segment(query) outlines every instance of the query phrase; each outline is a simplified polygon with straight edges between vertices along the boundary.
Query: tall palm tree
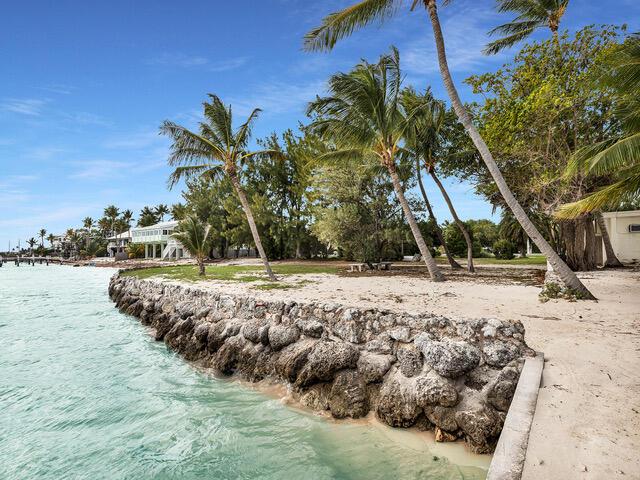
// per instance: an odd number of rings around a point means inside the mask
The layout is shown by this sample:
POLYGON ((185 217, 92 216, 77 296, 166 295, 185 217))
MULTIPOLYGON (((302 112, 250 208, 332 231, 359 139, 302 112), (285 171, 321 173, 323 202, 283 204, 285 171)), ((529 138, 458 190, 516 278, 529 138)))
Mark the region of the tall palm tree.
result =
POLYGON ((429 90, 420 96, 413 88, 405 88, 402 93, 402 101, 405 108, 410 114, 410 121, 405 138, 406 143, 417 159, 422 159, 428 172, 438 187, 448 207, 454 221, 464 238, 467 246, 467 268, 469 272, 475 272, 473 261, 473 243, 470 235, 466 227, 459 217, 447 192, 435 171, 436 158, 434 152, 440 147, 441 131, 445 117, 445 108, 443 104, 435 99, 429 90))
POLYGON ((91 231, 93 228, 95 224, 94 220, 90 217, 85 217, 82 222, 83 226, 86 231, 85 236, 85 246, 88 251, 89 247, 91 239, 91 231))
POLYGON ((266 150, 260 152, 248 151, 248 142, 250 138, 252 125, 261 110, 254 109, 245 122, 234 131, 233 127, 231 106, 227 107, 217 95, 209 94, 210 102, 203 102, 205 122, 200 122, 198 134, 170 121, 164 121, 160 128, 160 133, 169 136, 173 142, 168 162, 176 168, 169 179, 169 186, 173 187, 180 179, 198 176, 211 178, 225 173, 230 180, 243 209, 253 237, 254 242, 269 277, 273 282, 277 280, 272 270, 262 244, 251 208, 240 179, 242 164, 251 160, 260 153, 279 155, 278 151, 266 150))
POLYGON ((165 204, 160 204, 156 207, 155 208, 155 212, 158 217, 160 222, 164 221, 164 216, 170 213, 169 207, 165 204))
POLYGON ((44 248, 44 243, 45 237, 47 233, 46 229, 42 228, 39 232, 38 235, 40 238, 40 244, 41 248, 44 248))
POLYGON ((211 225, 205 225, 194 215, 188 215, 185 219, 180 221, 177 228, 171 236, 178 240, 197 261, 199 270, 199 275, 205 276, 205 266, 204 261, 208 256, 212 246, 211 225))
MULTIPOLYGON (((447 60, 444 38, 438 16, 436 0, 414 0, 411 5, 413 10, 419 2, 427 9, 435 39, 439 67, 442 79, 458 119, 463 125, 485 163, 506 203, 513 212, 531 240, 536 244, 565 285, 578 293, 582 298, 591 299, 595 298, 540 233, 516 199, 506 183, 489 149, 473 123, 470 115, 460 98, 450 73, 447 60)), ((362 27, 375 21, 382 21, 393 15, 401 4, 400 0, 363 0, 343 10, 330 14, 323 21, 322 25, 308 33, 305 38, 305 48, 309 50, 330 50, 338 40, 350 35, 356 28, 362 27)))
POLYGON ((128 231, 131 227, 131 225, 133 218, 133 212, 128 209, 122 212, 122 219, 125 223, 128 231))
POLYGON ((49 233, 48 237, 47 235, 47 240, 50 244, 52 248, 56 237, 51 233, 49 233))
POLYGON ((557 45, 559 24, 566 10, 569 0, 498 0, 497 5, 498 12, 513 12, 517 14, 516 18, 512 21, 492 29, 488 35, 502 35, 503 37, 488 44, 484 50, 484 54, 495 54, 504 49, 510 47, 531 35, 536 29, 548 27, 552 33, 555 45, 557 45))
POLYGON ((108 219, 110 227, 110 235, 114 235, 114 228, 116 220, 120 213, 119 208, 114 205, 108 205, 104 210, 104 216, 108 219))
POLYGON ((396 157, 401 152, 401 143, 410 124, 406 117, 399 99, 402 78, 400 73, 399 56, 398 50, 393 47, 391 53, 381 56, 378 64, 370 64, 364 61, 357 65, 351 72, 334 74, 329 80, 330 96, 317 99, 308 106, 308 113, 317 115, 310 128, 323 137, 336 143, 337 150, 322 155, 327 159, 342 159, 355 156, 374 157, 389 174, 397 196, 421 254, 434 281, 443 281, 444 277, 430 253, 416 220, 405 196, 398 172, 396 157))

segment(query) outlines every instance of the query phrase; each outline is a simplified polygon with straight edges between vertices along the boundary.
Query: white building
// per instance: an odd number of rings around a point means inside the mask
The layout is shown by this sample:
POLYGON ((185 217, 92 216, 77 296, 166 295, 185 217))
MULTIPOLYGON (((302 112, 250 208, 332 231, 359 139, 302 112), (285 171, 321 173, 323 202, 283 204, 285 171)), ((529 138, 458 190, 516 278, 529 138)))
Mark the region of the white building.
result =
POLYGON ((126 249, 127 245, 131 242, 131 230, 124 232, 107 238, 107 253, 109 257, 116 257, 116 260, 126 259, 128 256, 126 249))
MULTIPOLYGON (((607 230, 609 234, 614 252, 621 262, 626 263, 640 262, 640 210, 632 211, 608 212, 602 213, 607 230)), ((602 258, 606 258, 603 245, 601 251, 602 258)))
POLYGON ((178 224, 177 220, 176 221, 163 222, 147 227, 138 227, 130 229, 132 243, 137 243, 144 244, 145 248, 145 258, 170 259, 190 258, 189 252, 184 248, 182 244, 171 236, 178 224))

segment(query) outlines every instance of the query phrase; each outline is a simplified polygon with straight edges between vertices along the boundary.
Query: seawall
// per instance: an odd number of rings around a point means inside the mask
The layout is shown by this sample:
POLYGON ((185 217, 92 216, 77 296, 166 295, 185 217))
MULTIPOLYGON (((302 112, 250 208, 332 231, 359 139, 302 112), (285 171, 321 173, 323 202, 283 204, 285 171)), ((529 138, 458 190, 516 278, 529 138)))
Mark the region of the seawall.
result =
POLYGON ((329 412, 335 418, 359 418, 373 411, 380 420, 393 427, 416 427, 435 431, 437 441, 464 439, 476 453, 489 453, 495 448, 526 357, 535 354, 524 342, 524 328, 520 322, 494 319, 458 319, 432 315, 411 315, 382 310, 349 308, 334 304, 261 301, 257 298, 214 293, 199 289, 196 285, 177 285, 116 274, 109 284, 109 295, 119 308, 154 329, 156 341, 162 341, 189 360, 197 361, 226 375, 235 375, 252 382, 268 379, 284 382, 298 401, 312 410, 329 412))

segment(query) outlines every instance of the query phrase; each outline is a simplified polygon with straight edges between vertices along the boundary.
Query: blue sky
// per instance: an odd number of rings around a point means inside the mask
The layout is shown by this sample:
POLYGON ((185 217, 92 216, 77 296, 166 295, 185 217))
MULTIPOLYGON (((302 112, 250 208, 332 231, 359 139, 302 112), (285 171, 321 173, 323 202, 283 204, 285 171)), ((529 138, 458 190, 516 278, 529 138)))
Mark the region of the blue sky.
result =
MULTIPOLYGON (((104 3, 73 0, 29 0, 3 3, 0 32, 0 250, 32 236, 42 227, 55 234, 79 225, 85 216, 99 218, 105 205, 112 203, 136 213, 144 206, 179 201, 180 187, 168 192, 165 182, 170 170, 166 165, 167 141, 156 133, 161 120, 170 119, 192 127, 197 120, 200 106, 207 92, 217 93, 242 116, 255 106, 264 110, 253 131, 257 137, 295 127, 304 117, 305 103, 322 93, 327 75, 339 70, 347 70, 361 58, 373 60, 393 43, 399 48, 407 82, 421 89, 430 84, 437 96, 445 97, 438 74, 430 29, 424 12, 407 13, 409 2, 405 2, 400 15, 381 28, 370 27, 341 42, 331 54, 307 53, 301 49, 303 35, 326 14, 353 2, 342 0, 249 0, 229 2, 206 0, 167 1, 163 0, 112 0, 104 3)), ((494 13, 492 0, 458 0, 440 11, 452 70, 465 101, 473 98, 461 81, 471 74, 493 70, 513 56, 513 51, 494 57, 483 57, 480 52, 487 40, 486 31, 508 18, 494 13)), ((628 23, 631 31, 640 29, 640 3, 635 0, 613 0, 606 2, 571 0, 563 27, 573 30, 592 23, 628 23)), ((449 179, 449 189, 462 218, 487 218, 492 208, 474 195, 469 185, 449 179)), ((450 217, 433 186, 427 181, 440 222, 450 217)))

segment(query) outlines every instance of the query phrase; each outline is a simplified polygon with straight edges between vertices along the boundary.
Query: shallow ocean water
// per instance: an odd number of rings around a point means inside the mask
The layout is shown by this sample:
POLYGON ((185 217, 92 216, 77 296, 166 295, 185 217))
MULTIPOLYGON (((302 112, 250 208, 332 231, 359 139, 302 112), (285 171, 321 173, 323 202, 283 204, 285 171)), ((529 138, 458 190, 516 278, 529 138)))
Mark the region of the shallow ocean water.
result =
MULTIPOLYGON (((387 479, 392 478, 445 480, 486 478, 486 468, 451 464, 429 440, 417 435, 366 422, 335 422, 285 406, 281 401, 238 382, 215 378, 193 367, 150 336, 149 331, 133 318, 119 313, 107 296, 107 284, 114 270, 103 268, 76 268, 65 266, 19 266, 5 264, 0 270, 0 479, 6 479, 223 479, 387 479)), ((457 462, 481 466, 486 460, 464 459, 457 462)))

